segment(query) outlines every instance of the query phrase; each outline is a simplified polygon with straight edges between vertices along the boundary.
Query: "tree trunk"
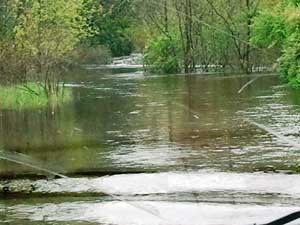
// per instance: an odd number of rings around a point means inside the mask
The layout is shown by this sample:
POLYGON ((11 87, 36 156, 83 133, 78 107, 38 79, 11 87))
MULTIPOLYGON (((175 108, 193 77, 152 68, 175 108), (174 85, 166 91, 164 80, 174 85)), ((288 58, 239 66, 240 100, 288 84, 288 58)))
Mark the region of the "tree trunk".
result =
POLYGON ((246 39, 247 41, 245 53, 245 72, 247 73, 251 73, 252 71, 251 59, 250 57, 251 51, 251 47, 249 43, 250 42, 251 34, 251 29, 250 29, 252 22, 252 16, 250 14, 251 7, 250 2, 250 0, 246 0, 247 14, 247 35, 246 39))
POLYGON ((186 73, 190 73, 194 71, 195 66, 193 52, 193 18, 192 20, 193 13, 192 8, 192 4, 191 0, 185 0, 185 29, 184 34, 185 32, 185 37, 186 47, 184 53, 184 72, 186 73))
POLYGON ((164 29, 166 34, 170 33, 169 32, 168 21, 169 21, 168 16, 168 7, 167 0, 164 0, 164 29))

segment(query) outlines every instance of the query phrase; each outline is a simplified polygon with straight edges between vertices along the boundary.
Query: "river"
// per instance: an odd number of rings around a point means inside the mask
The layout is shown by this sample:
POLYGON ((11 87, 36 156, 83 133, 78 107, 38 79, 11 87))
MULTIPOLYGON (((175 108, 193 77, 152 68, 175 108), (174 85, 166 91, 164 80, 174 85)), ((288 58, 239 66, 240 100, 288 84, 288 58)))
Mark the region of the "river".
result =
POLYGON ((21 111, 4 110, 0 111, 0 145, 8 152, 18 152, 40 162, 43 166, 69 177, 56 179, 40 171, 3 160, 0 161, 0 186, 2 190, 0 202, 0 224, 79 225, 100 224, 131 225, 135 224, 146 225, 164 224, 177 225, 263 224, 300 209, 300 174, 300 151, 298 147, 300 131, 300 93, 284 86, 278 76, 273 74, 247 75, 148 75, 141 72, 122 68, 117 70, 93 68, 94 69, 73 71, 66 79, 66 87, 72 90, 74 100, 55 110, 45 109, 21 111), (240 88, 256 76, 260 77, 239 93, 240 88))

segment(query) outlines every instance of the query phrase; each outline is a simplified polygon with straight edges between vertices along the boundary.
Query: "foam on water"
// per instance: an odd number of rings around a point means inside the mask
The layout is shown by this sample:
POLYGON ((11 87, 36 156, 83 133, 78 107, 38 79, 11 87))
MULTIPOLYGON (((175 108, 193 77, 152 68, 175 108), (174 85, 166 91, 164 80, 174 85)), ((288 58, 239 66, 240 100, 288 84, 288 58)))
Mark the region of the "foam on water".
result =
POLYGON ((143 174, 117 175, 108 177, 98 178, 77 178, 61 179, 53 181, 35 181, 36 191, 41 192, 53 193, 74 192, 92 192, 107 193, 115 195, 136 195, 159 194, 182 193, 196 193, 212 191, 225 192, 255 193, 258 194, 277 194, 288 195, 291 197, 300 198, 300 175, 273 174, 253 173, 229 173, 207 172, 194 172, 184 173, 169 172, 167 173, 143 174))

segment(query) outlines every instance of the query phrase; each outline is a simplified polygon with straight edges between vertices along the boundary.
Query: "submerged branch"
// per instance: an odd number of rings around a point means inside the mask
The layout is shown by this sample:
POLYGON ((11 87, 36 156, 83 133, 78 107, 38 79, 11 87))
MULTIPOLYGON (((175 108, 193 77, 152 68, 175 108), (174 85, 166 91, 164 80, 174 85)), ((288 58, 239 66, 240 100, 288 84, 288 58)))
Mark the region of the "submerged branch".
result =
POLYGON ((55 172, 52 170, 45 168, 45 166, 40 166, 44 164, 38 162, 23 154, 14 152, 14 153, 8 151, 0 150, 0 159, 11 162, 28 167, 35 169, 39 171, 45 172, 48 174, 49 174, 62 178, 67 178, 67 177, 59 173, 55 172))
POLYGON ((256 77, 251 80, 244 85, 238 92, 238 94, 240 94, 250 85, 260 78, 260 76, 256 77))

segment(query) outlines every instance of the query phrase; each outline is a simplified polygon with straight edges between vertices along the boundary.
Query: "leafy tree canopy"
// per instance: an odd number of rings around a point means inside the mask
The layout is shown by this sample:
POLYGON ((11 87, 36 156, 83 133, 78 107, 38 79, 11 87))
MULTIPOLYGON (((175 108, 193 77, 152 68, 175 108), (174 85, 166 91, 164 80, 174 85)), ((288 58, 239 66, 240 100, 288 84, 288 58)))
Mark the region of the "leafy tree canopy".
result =
POLYGON ((269 8, 261 12, 259 16, 255 18, 254 23, 252 28, 253 32, 253 36, 252 41, 254 44, 258 44, 269 47, 277 46, 282 49, 282 53, 280 59, 280 70, 284 78, 288 81, 291 86, 296 87, 300 87, 300 6, 300 0, 286 0, 279 3, 271 10, 269 8))

